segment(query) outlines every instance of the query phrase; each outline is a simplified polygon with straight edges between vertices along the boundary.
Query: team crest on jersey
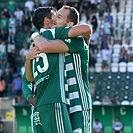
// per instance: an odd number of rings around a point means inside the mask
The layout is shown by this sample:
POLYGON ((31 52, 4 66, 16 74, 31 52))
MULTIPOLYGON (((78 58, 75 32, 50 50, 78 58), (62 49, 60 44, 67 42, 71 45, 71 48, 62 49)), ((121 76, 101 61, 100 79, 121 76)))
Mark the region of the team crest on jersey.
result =
POLYGON ((71 43, 71 39, 65 39, 66 42, 71 43))

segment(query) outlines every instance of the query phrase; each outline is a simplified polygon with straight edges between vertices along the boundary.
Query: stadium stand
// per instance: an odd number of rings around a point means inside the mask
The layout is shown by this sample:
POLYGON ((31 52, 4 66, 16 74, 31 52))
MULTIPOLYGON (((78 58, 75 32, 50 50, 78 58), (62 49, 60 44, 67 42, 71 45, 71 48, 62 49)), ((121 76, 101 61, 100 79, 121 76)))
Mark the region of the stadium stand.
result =
POLYGON ((121 105, 130 105, 130 102, 126 100, 125 100, 121 102, 121 105))

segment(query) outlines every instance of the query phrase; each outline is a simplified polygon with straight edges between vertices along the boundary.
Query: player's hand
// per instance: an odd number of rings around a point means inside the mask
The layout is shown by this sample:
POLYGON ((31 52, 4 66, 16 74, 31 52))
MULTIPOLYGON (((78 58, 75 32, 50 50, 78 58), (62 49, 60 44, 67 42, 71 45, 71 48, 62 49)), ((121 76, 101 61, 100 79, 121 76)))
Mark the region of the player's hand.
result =
POLYGON ((34 106, 36 102, 36 98, 34 97, 30 97, 28 101, 30 104, 34 106))
POLYGON ((31 41, 33 41, 35 37, 39 35, 39 33, 37 32, 35 32, 31 35, 30 40, 31 41))
POLYGON ((33 60, 35 58, 39 58, 41 57, 37 54, 40 54, 40 51, 34 44, 33 42, 32 45, 31 44, 30 49, 26 56, 26 60, 33 60))

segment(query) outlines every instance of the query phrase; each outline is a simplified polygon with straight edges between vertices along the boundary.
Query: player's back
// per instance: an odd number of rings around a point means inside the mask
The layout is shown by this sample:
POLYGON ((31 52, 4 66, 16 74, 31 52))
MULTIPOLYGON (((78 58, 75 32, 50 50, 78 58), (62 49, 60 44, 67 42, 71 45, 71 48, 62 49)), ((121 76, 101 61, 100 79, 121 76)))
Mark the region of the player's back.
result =
MULTIPOLYGON (((65 90, 64 85, 65 87, 64 80, 64 54, 59 53, 61 54, 55 53, 56 54, 51 53, 51 54, 40 53, 41 58, 37 58, 33 60, 33 70, 35 82, 36 88, 37 88, 36 93, 37 103, 36 101, 36 106, 40 106, 44 104, 54 103, 61 102, 65 103, 65 90)), ((60 37, 61 36, 56 36, 60 34, 60 31, 58 31, 54 29, 50 30, 45 30, 40 34, 44 37, 48 39, 53 40, 60 37)))

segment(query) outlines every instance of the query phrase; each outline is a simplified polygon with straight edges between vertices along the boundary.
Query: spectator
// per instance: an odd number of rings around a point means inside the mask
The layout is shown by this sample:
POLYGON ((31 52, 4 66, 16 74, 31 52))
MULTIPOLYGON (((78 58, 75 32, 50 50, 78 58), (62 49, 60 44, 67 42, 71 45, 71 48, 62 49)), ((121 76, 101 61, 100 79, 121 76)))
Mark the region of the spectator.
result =
POLYGON ((6 83, 3 77, 0 77, 0 97, 3 97, 4 95, 6 84, 6 83))
POLYGON ((25 30, 26 31, 28 32, 28 30, 29 32, 32 26, 30 25, 32 25, 31 22, 31 12, 30 12, 28 7, 25 7, 24 10, 24 15, 23 22, 25 30))
POLYGON ((113 123, 113 127, 112 125, 113 131, 113 133, 122 133, 123 127, 122 123, 120 122, 118 117, 116 117, 114 122, 113 123))
MULTIPOLYGON (((39 0, 42 7, 43 6, 48 6, 48 5, 50 1, 51 0, 39 0)), ((61 0, 61 1, 62 1, 63 0, 61 0)))
POLYGON ((10 42, 7 46, 7 56, 8 58, 8 53, 11 53, 13 49, 14 51, 15 49, 15 44, 11 43, 10 45, 10 42))
POLYGON ((8 32, 8 18, 6 18, 6 17, 3 13, 0 20, 0 26, 3 31, 4 29, 5 34, 9 33, 8 32))
POLYGON ((113 32, 114 36, 115 41, 116 40, 120 40, 122 35, 122 26, 119 22, 118 18, 116 18, 116 20, 114 24, 114 34, 113 32))
POLYGON ((101 50, 102 62, 102 67, 103 71, 106 71, 107 73, 109 66, 109 65, 111 62, 111 52, 107 46, 104 46, 104 49, 101 50))
POLYGON ((91 7, 91 2, 87 0, 83 0, 83 6, 82 4, 83 9, 82 10, 86 17, 86 21, 87 23, 90 19, 91 7))
POLYGON ((22 27, 23 15, 24 14, 22 10, 18 7, 17 7, 14 13, 14 14, 16 17, 16 22, 17 20, 16 26, 17 24, 17 30, 21 30, 22 27))
POLYGON ((96 54, 98 51, 99 37, 99 33, 94 29, 93 28, 93 32, 90 42, 90 47, 91 47, 93 51, 95 51, 96 54))
POLYGON ((13 80, 12 85, 12 90, 14 94, 16 101, 16 103, 20 103, 21 99, 22 91, 22 80, 21 75, 19 75, 13 80))
POLYGON ((99 16, 100 20, 102 20, 104 15, 105 10, 106 12, 107 6, 107 5, 105 1, 103 0, 101 0, 99 10, 99 16))
POLYGON ((128 58, 127 49, 126 51, 125 47, 122 47, 120 51, 119 63, 120 62, 126 62, 127 63, 128 62, 128 58))
POLYGON ((11 32, 9 32, 8 39, 8 44, 14 44, 16 41, 15 35, 11 32))
POLYGON ((7 6, 6 8, 5 6, 2 12, 2 15, 3 13, 6 17, 7 18, 11 17, 10 16, 8 10, 7 6))
POLYGON ((96 14, 94 12, 92 13, 91 22, 92 26, 95 31, 97 30, 98 24, 96 14))
POLYGON ((107 34, 106 35, 103 29, 100 36, 101 37, 100 42, 101 40, 101 44, 100 48, 101 50, 104 49, 104 46, 108 46, 109 42, 109 38, 107 34))
POLYGON ((25 3, 24 7, 28 7, 30 12, 32 13, 34 8, 35 2, 34 4, 33 0, 27 0, 25 3))
POLYGON ((95 122, 93 124, 93 128, 94 132, 92 133, 102 133, 103 131, 102 123, 98 121, 100 120, 96 119, 95 118, 95 122))
POLYGON ((113 23, 113 17, 110 13, 112 12, 108 11, 108 13, 105 17, 112 26, 113 23))
MULTIPOLYGON (((41 5, 39 1, 40 0, 35 0, 34 3, 35 1, 33 9, 34 11, 36 8, 41 7, 41 5)), ((52 5, 51 4, 51 6, 52 6, 52 5)), ((29 9, 29 8, 28 7, 28 9, 29 9)))
POLYGON ((105 105, 111 105, 112 103, 108 96, 109 95, 104 95, 104 96, 102 100, 102 104, 105 105))
POLYGON ((95 0, 90 0, 91 4, 91 9, 92 11, 96 11, 97 7, 96 8, 97 4, 97 1, 95 0))
POLYGON ((121 104, 120 103, 119 99, 118 101, 118 96, 115 95, 112 100, 112 104, 117 105, 121 104))
POLYGON ((124 37, 125 35, 126 44, 130 44, 130 41, 131 33, 127 27, 125 33, 124 37))
POLYGON ((120 0, 114 0, 114 2, 117 14, 120 10, 120 6, 119 8, 120 2, 120 0))
POLYGON ((9 30, 8 28, 9 32, 13 33, 14 36, 16 33, 16 16, 14 14, 10 14, 9 23, 9 30))
POLYGON ((5 68, 4 79, 5 77, 6 85, 6 93, 7 91, 6 96, 11 96, 12 94, 12 89, 11 91, 12 85, 12 77, 13 79, 12 73, 11 73, 9 68, 5 68))
POLYGON ((130 46, 128 49, 127 53, 128 55, 128 62, 133 62, 133 47, 130 46))
POLYGON ((8 60, 7 58, 8 63, 7 66, 10 70, 10 71, 12 74, 16 72, 16 65, 17 67, 16 62, 16 55, 15 50, 12 50, 11 53, 8 53, 8 60))
POLYGON ((80 0, 75 0, 71 2, 73 7, 75 7, 80 13, 82 9, 81 5, 82 6, 81 2, 82 4, 82 1, 80 0))
POLYGON ((106 4, 107 4, 107 8, 106 11, 111 11, 111 6, 113 2, 112 0, 105 0, 106 4))
POLYGON ((7 41, 8 39, 8 35, 5 31, 1 29, 0 36, 0 40, 5 42, 5 43, 9 42, 7 41))
POLYGON ((5 66, 6 62, 6 45, 4 41, 0 43, 0 65, 4 64, 5 66))
POLYGON ((90 53, 89 58, 90 56, 89 64, 89 68, 90 70, 88 71, 94 71, 95 67, 96 59, 96 54, 94 50, 93 51, 91 47, 90 46, 90 50, 89 55, 90 53))
POLYGON ((3 123, 1 119, 1 116, 0 119, 0 133, 4 133, 3 130, 4 132, 4 127, 3 123))
POLYGON ((13 0, 8 0, 8 8, 10 15, 12 12, 13 14, 16 8, 16 2, 13 0))
POLYGON ((19 53, 22 58, 23 62, 25 62, 25 58, 29 50, 27 44, 26 45, 25 40, 23 43, 23 47, 20 51, 19 53))
POLYGON ((104 21, 103 25, 104 33, 108 35, 110 38, 111 32, 111 25, 107 18, 105 18, 104 21))

